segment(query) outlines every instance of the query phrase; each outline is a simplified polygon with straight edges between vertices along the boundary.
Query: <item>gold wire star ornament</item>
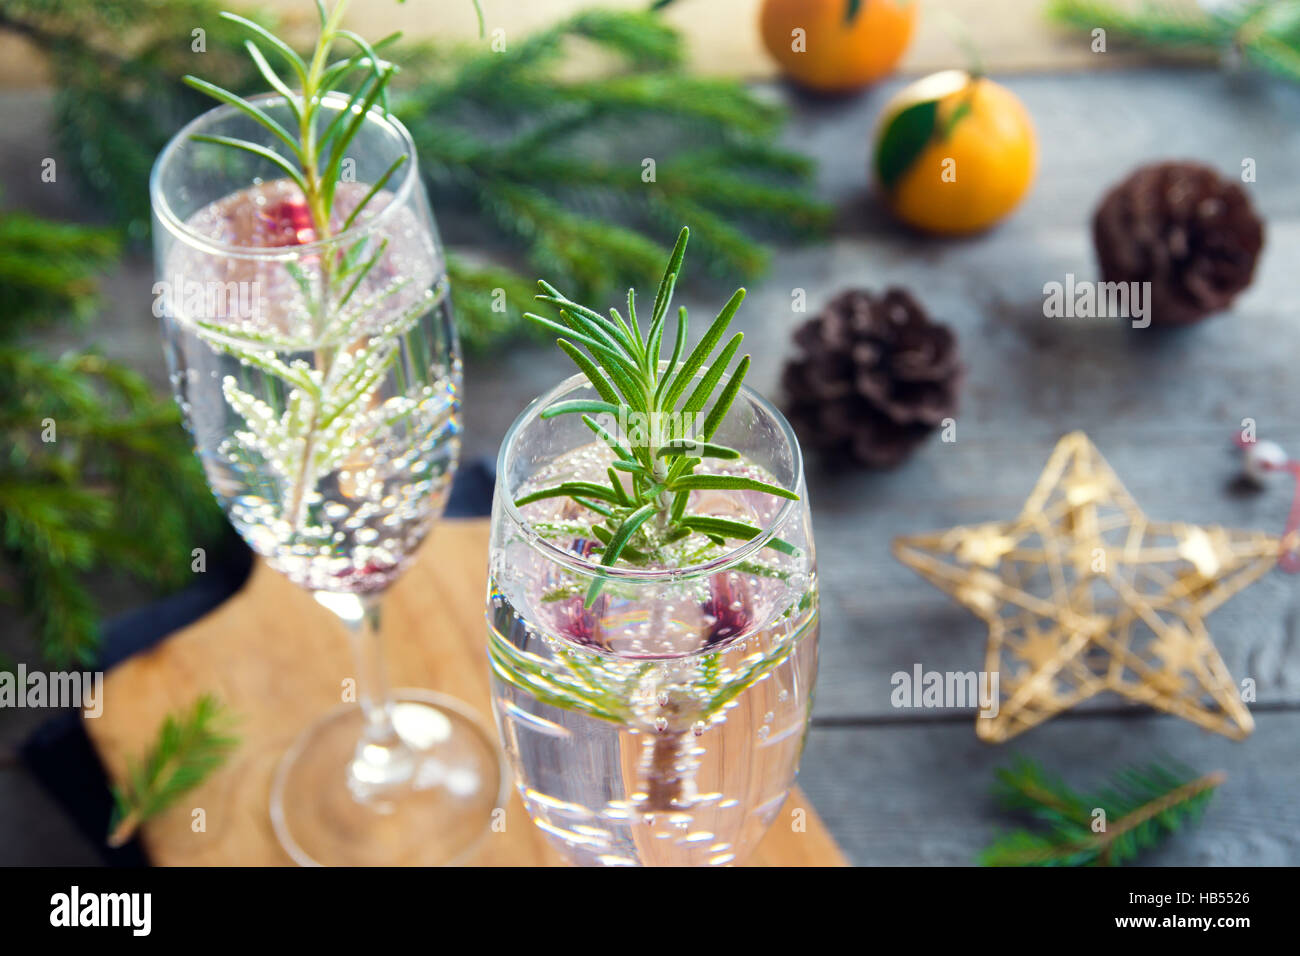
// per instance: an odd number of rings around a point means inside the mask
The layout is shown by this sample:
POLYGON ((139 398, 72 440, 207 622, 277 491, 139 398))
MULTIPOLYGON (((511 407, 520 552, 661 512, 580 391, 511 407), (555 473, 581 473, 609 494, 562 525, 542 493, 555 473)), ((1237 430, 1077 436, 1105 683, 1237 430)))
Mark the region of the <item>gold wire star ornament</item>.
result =
POLYGON ((984 670, 997 675, 1000 700, 996 715, 976 718, 976 733, 985 740, 1000 743, 1105 690, 1192 721, 1202 727, 1240 740, 1253 730, 1253 721, 1203 622, 1210 612, 1270 570, 1283 552, 1284 540, 1264 533, 1148 521, 1085 433, 1075 432, 1062 437, 1018 518, 895 539, 894 556, 987 622, 990 634, 984 670))

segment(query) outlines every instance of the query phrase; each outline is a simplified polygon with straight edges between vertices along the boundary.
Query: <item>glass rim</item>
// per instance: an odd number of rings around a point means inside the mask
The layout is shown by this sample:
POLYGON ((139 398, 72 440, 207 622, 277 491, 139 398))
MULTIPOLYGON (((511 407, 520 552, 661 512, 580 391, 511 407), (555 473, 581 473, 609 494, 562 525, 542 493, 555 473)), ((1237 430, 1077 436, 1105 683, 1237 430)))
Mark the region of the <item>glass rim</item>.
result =
MULTIPOLYGON (((169 163, 175 161, 175 154, 196 130, 226 115, 245 115, 231 104, 221 104, 196 116, 171 137, 154 161, 149 178, 149 191, 151 207, 156 217, 177 239, 206 253, 232 258, 274 260, 291 260, 337 246, 342 241, 372 232, 397 208, 406 204, 418 178, 418 165, 414 141, 406 127, 391 113, 373 107, 366 115, 365 123, 374 123, 394 134, 408 158, 399 183, 392 189, 393 199, 373 216, 327 238, 314 240, 308 243, 285 246, 251 246, 230 244, 204 235, 192 229, 173 210, 161 187, 161 171, 169 163)), ((268 92, 246 98, 254 104, 283 102, 287 99, 278 92, 268 92)), ((331 92, 322 96, 322 104, 346 107, 351 100, 343 94, 331 92)))
POLYGON ((806 506, 807 500, 802 451, 792 427, 777 407, 748 385, 742 384, 739 392, 776 423, 791 452, 793 479, 788 489, 801 494, 799 499, 782 499, 782 505, 756 536, 703 563, 680 568, 644 569, 602 565, 549 541, 530 526, 503 485, 508 476, 507 463, 516 442, 525 431, 555 400, 581 386, 590 386, 589 380, 580 372, 567 378, 531 402, 516 418, 507 431, 498 453, 496 465, 496 483, 507 518, 533 548, 572 571, 609 580, 637 584, 665 583, 696 579, 728 570, 763 548, 787 522, 797 507, 806 506))

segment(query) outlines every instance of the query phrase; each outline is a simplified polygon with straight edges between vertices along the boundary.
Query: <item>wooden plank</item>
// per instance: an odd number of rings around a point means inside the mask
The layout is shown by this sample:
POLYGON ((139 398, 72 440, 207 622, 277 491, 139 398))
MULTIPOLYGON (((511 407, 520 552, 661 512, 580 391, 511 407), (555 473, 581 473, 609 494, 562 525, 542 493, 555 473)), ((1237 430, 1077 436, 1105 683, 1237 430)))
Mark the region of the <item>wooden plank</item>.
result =
MULTIPOLYGON (((218 610, 106 675, 104 716, 84 723, 111 777, 121 779, 127 755, 138 755, 147 747, 164 715, 187 706, 201 692, 216 692, 238 717, 242 743, 227 764, 181 803, 145 827, 142 835, 149 857, 159 865, 281 865, 288 862, 272 832, 267 808, 271 777, 281 755, 304 726, 339 703, 340 682, 354 673, 340 626, 305 593, 260 563, 243 590, 218 610), (193 834, 190 815, 196 806, 205 809, 207 830, 193 834)), ((394 683, 435 689, 459 697, 484 716, 490 713, 483 601, 486 588, 488 526, 485 520, 442 522, 385 601, 385 631, 394 683)), ((796 790, 751 862, 757 865, 842 865, 843 858, 806 800, 796 790)), ((474 862, 483 865, 552 865, 561 861, 543 840, 512 791, 503 829, 486 836, 474 862)))
MULTIPOLYGON (((980 52, 986 69, 992 72, 1108 68, 1135 60, 1124 53, 1093 54, 1087 34, 1062 32, 1052 27, 1042 15, 1042 0, 925 0, 914 39, 902 62, 903 72, 918 73, 965 65, 965 57, 954 38, 955 30, 964 30, 980 52)), ((775 76, 775 66, 761 44, 758 29, 759 0, 680 0, 664 14, 686 36, 690 68, 704 73, 752 79, 775 76)), ((457 42, 477 42, 477 24, 470 0, 415 6, 373 1, 355 5, 349 19, 351 26, 374 39, 399 29, 412 38, 457 42)), ((483 6, 489 31, 501 29, 508 44, 592 4, 587 0, 485 0, 483 6)), ((29 87, 49 81, 40 55, 21 40, 0 37, 0 86, 29 87)), ((311 6, 301 0, 264 0, 261 6, 278 14, 289 29, 299 31, 308 45, 317 19, 311 6)), ((643 0, 605 0, 602 7, 644 9, 643 0)))
MULTIPOLYGON (((913 74, 966 65, 966 57, 956 37, 965 34, 980 52, 985 68, 991 72, 1108 68, 1133 59, 1114 52, 1103 56, 1092 53, 1088 34, 1058 30, 1044 18, 1042 0, 913 0, 921 3, 915 34, 899 68, 913 74)), ((775 77, 777 68, 762 44, 758 26, 762 0, 676 0, 662 15, 686 36, 689 68, 702 73, 752 79, 775 77)), ((464 3, 441 3, 435 12, 382 4, 369 4, 358 21, 376 36, 399 28, 409 35, 473 41, 477 38, 477 21, 468 0, 464 3)), ((486 0, 483 4, 487 31, 503 30, 506 43, 592 5, 590 0, 486 0)), ((602 8, 641 10, 647 6, 640 0, 604 0, 602 8)), ((267 5, 295 15, 301 9, 300 0, 269 0, 267 5)))
POLYGON ((1248 741, 1235 742, 1163 715, 1128 719, 1108 717, 1059 718, 1029 732, 1009 746, 992 746, 978 741, 969 725, 946 722, 884 727, 814 727, 804 756, 801 782, 854 865, 971 865, 998 830, 1021 826, 1026 822, 999 809, 989 795, 994 768, 1005 765, 1016 752, 1031 756, 1084 792, 1101 787, 1110 771, 1166 756, 1183 762, 1199 773, 1224 770, 1228 776, 1201 819, 1140 860, 1146 865, 1300 865, 1300 807, 1293 798, 1300 786, 1296 739, 1300 739, 1300 713, 1257 714, 1258 730, 1248 741))

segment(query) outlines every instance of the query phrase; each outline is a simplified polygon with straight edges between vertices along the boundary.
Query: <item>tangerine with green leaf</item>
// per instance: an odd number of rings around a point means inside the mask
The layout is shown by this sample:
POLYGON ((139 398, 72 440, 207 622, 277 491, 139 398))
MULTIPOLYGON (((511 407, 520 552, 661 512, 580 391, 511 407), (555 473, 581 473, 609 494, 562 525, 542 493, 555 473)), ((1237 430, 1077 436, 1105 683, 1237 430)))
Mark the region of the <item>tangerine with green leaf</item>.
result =
POLYGON ((1006 216, 1021 202, 1032 184, 1037 164, 1037 140, 1031 117, 1015 93, 985 77, 957 69, 930 75, 904 88, 887 104, 876 132, 872 163, 874 176, 888 207, 900 220, 922 231, 943 235, 960 235, 984 230, 1006 216))
POLYGON ((917 14, 917 0, 765 0, 760 15, 760 30, 766 48, 789 78, 805 87, 822 92, 847 92, 866 86, 892 71, 911 41, 917 14))

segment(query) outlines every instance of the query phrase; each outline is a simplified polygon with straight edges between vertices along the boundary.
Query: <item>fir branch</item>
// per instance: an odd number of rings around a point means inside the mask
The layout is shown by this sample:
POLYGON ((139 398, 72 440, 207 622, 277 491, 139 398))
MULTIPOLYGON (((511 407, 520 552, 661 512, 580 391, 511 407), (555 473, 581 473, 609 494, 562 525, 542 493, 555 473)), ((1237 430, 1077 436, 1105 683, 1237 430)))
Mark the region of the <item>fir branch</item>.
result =
POLYGON ((820 234, 830 221, 827 207, 810 200, 803 186, 810 170, 807 161, 772 145, 783 119, 782 109, 753 97, 738 84, 686 76, 675 70, 640 71, 628 61, 596 79, 562 80, 551 71, 552 59, 570 38, 600 39, 609 23, 642 23, 641 36, 675 38, 675 32, 655 16, 597 11, 581 13, 483 64, 474 56, 449 80, 437 76, 424 82, 396 109, 415 135, 427 170, 442 191, 463 195, 525 249, 529 265, 586 298, 599 298, 636 281, 666 250, 645 241, 646 228, 691 221, 713 271, 728 276, 755 277, 767 267, 767 253, 754 237, 768 228, 803 237, 820 234), (657 163, 653 182, 642 179, 647 157, 657 163), (449 139, 442 135, 450 127, 460 131, 449 139))
POLYGON ((223 524, 180 423, 180 412, 171 400, 158 400, 142 377, 90 350, 51 357, 24 344, 27 333, 51 322, 90 314, 96 302, 93 275, 111 259, 118 242, 102 230, 56 223, 14 213, 0 213, 0 301, 4 307, 0 331, 0 440, 7 452, 0 459, 0 599, 15 599, 27 611, 44 658, 56 666, 93 661, 98 642, 96 606, 83 581, 92 570, 121 571, 156 587, 174 587, 189 579, 193 549, 214 539, 223 524), (44 268, 26 268, 36 258, 44 268))
POLYGON ((1120 38, 1153 45, 1205 47, 1218 45, 1230 38, 1231 32, 1225 21, 1207 14, 1192 4, 1160 2, 1147 2, 1137 5, 1117 3, 1106 0, 1050 0, 1046 9, 1048 17, 1067 26, 1089 30, 1103 28, 1120 38))
POLYGON ((140 763, 128 761, 124 783, 113 788, 114 810, 107 843, 118 848, 128 842, 143 823, 168 808, 222 765, 231 751, 238 745, 238 738, 228 735, 225 729, 229 719, 221 704, 211 695, 200 696, 188 711, 168 715, 164 720, 153 746, 140 763))
POLYGON ((495 265, 476 265, 454 255, 448 257, 448 276, 453 292, 457 313, 463 315, 467 313, 476 317, 472 323, 460 323, 462 335, 472 349, 482 349, 521 325, 525 304, 531 301, 534 291, 533 285, 509 269, 495 265))
POLYGON ((979 856, 984 866, 1050 866, 1123 865, 1199 816, 1217 788, 1227 777, 1220 771, 1198 777, 1182 766, 1154 764, 1120 770, 1105 789, 1092 795, 1079 794, 1031 759, 1018 757, 1010 767, 997 770, 994 794, 1005 809, 1025 811, 1043 826, 1037 830, 1018 830, 1002 834, 979 856), (1094 831, 1098 810, 1104 812, 1104 830, 1094 831))
POLYGON ((118 256, 119 238, 110 230, 55 223, 19 212, 2 212, 0 216, 0 342, 54 320, 70 316, 85 319, 96 308, 95 275, 118 256))
POLYGON ((193 549, 214 540, 223 526, 181 425, 179 411, 171 401, 156 399, 140 377, 92 352, 74 353, 53 359, 31 350, 0 347, 0 376, 16 386, 12 395, 0 404, 0 431, 9 442, 10 451, 0 467, 0 560, 34 622, 44 657, 56 665, 92 661, 97 642, 95 607, 80 582, 92 569, 121 570, 157 588, 172 588, 189 580, 193 549))
POLYGON ((1216 57, 1235 49, 1249 62, 1294 82, 1300 82, 1300 0, 1254 0, 1205 11, 1188 3, 1146 2, 1135 5, 1096 0, 1050 0, 1046 15, 1065 26, 1090 31, 1101 27, 1119 39, 1158 49, 1166 48, 1216 57))
POLYGON ((75 562, 53 560, 47 552, 22 541, 23 528, 13 523, 8 515, 9 505, 0 498, 0 511, 5 511, 5 567, 15 577, 18 601, 36 619, 37 635, 44 658, 56 667, 91 663, 98 648, 97 617, 94 602, 82 580, 89 561, 75 562))

